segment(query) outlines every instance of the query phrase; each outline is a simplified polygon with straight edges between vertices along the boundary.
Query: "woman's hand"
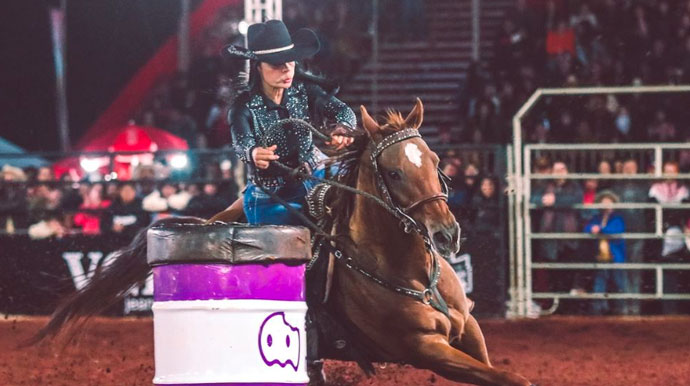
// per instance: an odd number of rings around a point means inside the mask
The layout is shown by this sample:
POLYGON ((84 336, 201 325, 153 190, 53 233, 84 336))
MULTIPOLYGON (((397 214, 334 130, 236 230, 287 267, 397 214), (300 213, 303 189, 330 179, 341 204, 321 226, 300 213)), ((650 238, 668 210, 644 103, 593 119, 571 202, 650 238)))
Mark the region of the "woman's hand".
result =
POLYGON ((267 148, 259 147, 255 147, 252 151, 252 159, 256 167, 260 169, 266 169, 269 167, 270 161, 277 160, 279 159, 279 155, 273 154, 277 147, 277 145, 273 145, 267 148))
POLYGON ((325 143, 328 145, 335 147, 335 150, 339 150, 352 144, 354 140, 354 138, 340 135, 332 135, 331 137, 331 141, 325 143))
POLYGON ((339 123, 332 132, 331 135, 331 141, 325 143, 328 145, 337 148, 334 150, 339 150, 343 148, 348 146, 353 143, 354 139, 355 138, 343 135, 349 131, 347 127, 339 123))

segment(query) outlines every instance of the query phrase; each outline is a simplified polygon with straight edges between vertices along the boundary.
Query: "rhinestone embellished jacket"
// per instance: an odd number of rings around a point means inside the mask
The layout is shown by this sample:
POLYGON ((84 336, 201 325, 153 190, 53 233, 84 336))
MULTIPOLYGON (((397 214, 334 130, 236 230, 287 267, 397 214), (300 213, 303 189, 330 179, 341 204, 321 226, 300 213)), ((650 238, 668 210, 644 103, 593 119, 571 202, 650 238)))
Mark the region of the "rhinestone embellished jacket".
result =
POLYGON ((229 113, 229 121, 234 146, 239 158, 249 166, 250 179, 256 176, 263 178, 279 176, 283 173, 273 165, 263 171, 253 168, 252 151, 255 147, 265 147, 277 145, 276 153, 284 164, 294 167, 307 163, 313 168, 319 161, 320 152, 314 145, 311 132, 304 130, 294 130, 289 126, 269 132, 267 129, 280 119, 293 118, 303 119, 317 127, 322 123, 317 121, 319 117, 330 123, 335 123, 351 129, 356 128, 356 117, 353 111, 344 103, 313 83, 297 82, 287 89, 279 106, 261 94, 253 94, 246 103, 237 104, 229 113))

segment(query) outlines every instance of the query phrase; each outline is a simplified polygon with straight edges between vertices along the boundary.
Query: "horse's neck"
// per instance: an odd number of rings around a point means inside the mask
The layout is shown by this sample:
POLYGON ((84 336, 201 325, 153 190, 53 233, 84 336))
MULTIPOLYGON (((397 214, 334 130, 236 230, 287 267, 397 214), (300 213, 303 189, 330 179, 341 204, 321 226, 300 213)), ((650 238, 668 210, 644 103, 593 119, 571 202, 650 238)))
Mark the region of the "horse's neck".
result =
POLYGON ((413 233, 409 234, 405 233, 401 227, 398 220, 387 211, 372 201, 361 196, 357 196, 354 210, 350 222, 350 237, 358 248, 366 248, 369 256, 376 261, 362 262, 366 264, 375 264, 378 270, 393 273, 402 278, 415 278, 420 279, 429 269, 429 261, 424 243, 421 237, 413 233))

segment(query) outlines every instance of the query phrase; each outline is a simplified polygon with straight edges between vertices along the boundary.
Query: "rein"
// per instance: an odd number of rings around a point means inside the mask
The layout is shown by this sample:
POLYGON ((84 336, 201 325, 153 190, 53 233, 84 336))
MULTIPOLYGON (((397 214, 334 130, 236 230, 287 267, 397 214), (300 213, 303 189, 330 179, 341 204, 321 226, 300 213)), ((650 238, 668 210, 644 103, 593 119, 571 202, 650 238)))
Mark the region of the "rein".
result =
MULTIPOLYGON (((415 299, 443 313, 446 317, 450 318, 448 306, 438 289, 438 284, 441 272, 438 254, 433 247, 426 228, 417 223, 409 214, 414 209, 425 203, 437 200, 447 201, 447 182, 448 178, 439 168, 438 172, 442 187, 442 192, 418 200, 403 208, 395 204, 386 184, 378 168, 378 156, 386 149, 394 144, 413 138, 422 138, 417 129, 405 129, 388 136, 378 143, 372 153, 371 159, 379 192, 383 195, 384 199, 336 181, 315 177, 304 167, 292 168, 278 161, 271 162, 288 173, 289 177, 299 180, 310 179, 316 181, 366 197, 385 209, 400 221, 406 234, 414 231, 420 235, 424 241, 426 251, 432 256, 432 266, 429 275, 429 285, 422 291, 395 285, 369 272, 355 263, 352 257, 345 256, 342 251, 333 245, 336 241, 334 236, 327 233, 307 217, 265 186, 257 179, 256 186, 282 205, 290 212, 298 217, 319 236, 329 241, 336 260, 342 262, 348 268, 360 274, 387 289, 415 299)), ((269 130, 288 124, 298 127, 306 128, 319 137, 327 141, 329 137, 319 131, 306 121, 294 118, 280 120, 270 127, 269 130)))

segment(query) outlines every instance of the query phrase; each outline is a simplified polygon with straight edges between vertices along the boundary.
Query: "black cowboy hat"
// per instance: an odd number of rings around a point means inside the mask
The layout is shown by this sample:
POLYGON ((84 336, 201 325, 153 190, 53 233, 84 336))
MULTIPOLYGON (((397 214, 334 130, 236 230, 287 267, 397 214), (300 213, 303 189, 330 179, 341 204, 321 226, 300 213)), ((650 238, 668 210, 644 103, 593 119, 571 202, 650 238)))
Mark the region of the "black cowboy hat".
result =
POLYGON ((249 26, 247 33, 248 48, 232 45, 224 47, 223 54, 227 56, 256 60, 273 64, 279 64, 307 58, 312 56, 318 52, 320 48, 320 44, 316 35, 312 30, 304 28, 299 30, 291 37, 283 21, 278 20, 270 20, 263 23, 257 23, 249 26))

